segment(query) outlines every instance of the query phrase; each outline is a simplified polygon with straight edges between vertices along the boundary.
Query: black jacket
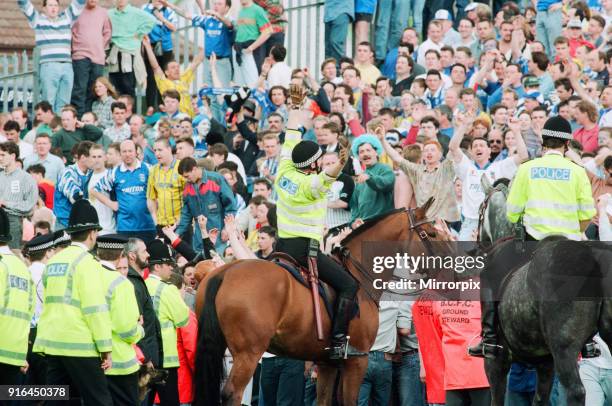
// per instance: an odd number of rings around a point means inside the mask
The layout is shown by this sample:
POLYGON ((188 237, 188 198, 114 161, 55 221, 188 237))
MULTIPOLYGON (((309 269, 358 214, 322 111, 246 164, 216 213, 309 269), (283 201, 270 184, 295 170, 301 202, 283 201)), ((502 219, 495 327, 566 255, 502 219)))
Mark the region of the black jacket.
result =
POLYGON ((153 365, 157 367, 161 365, 161 360, 163 360, 163 351, 161 337, 161 328, 153 306, 153 302, 143 279, 141 275, 135 270, 130 267, 128 271, 127 278, 134 286, 135 293, 140 313, 143 317, 143 326, 145 335, 137 344, 143 353, 145 358, 145 362, 152 361, 153 365))

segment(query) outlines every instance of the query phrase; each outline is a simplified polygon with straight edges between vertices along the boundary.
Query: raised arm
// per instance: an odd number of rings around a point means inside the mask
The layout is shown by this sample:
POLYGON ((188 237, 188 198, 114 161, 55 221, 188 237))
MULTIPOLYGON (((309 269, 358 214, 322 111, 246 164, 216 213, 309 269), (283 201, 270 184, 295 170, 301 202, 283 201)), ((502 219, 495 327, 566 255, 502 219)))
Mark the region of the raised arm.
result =
POLYGON ((160 77, 166 77, 158 62, 150 43, 149 37, 146 35, 143 39, 143 45, 148 59, 155 76, 160 77))
POLYGON ((462 159, 464 154, 460 147, 462 141, 464 137, 467 130, 474 120, 474 116, 462 113, 457 113, 455 120, 455 131, 453 136, 449 143, 449 153, 456 164, 460 163, 462 159))
MULTIPOLYGON (((166 0, 160 0, 160 3, 164 6, 171 9, 172 10, 177 14, 189 20, 191 20, 193 16, 189 11, 185 10, 184 10, 176 5, 166 0)), ((198 6, 200 6, 200 2, 198 0, 198 6)), ((176 30, 171 30, 174 31, 176 30)))
POLYGON ((520 123, 517 118, 511 117, 509 120, 509 128, 513 133, 516 140, 517 154, 512 157, 515 162, 517 166, 529 158, 528 151, 525 141, 521 133, 520 128, 520 123))

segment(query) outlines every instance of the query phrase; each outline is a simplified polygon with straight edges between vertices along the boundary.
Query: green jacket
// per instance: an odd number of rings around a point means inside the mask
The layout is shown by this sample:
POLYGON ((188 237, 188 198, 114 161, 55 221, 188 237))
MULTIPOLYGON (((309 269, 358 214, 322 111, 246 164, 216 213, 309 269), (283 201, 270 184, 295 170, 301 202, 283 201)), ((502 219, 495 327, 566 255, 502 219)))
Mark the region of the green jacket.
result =
POLYGON ((62 129, 55 133, 52 138, 52 147, 55 148, 59 147, 67 161, 66 165, 70 165, 74 163, 73 157, 71 153, 72 148, 77 144, 83 141, 91 141, 95 143, 99 141, 103 134, 103 131, 98 127, 91 125, 85 125, 81 128, 78 128, 71 132, 62 129))
POLYGON ((350 206, 352 218, 351 222, 359 218, 365 220, 392 210, 394 206, 393 190, 394 190, 395 175, 393 171, 387 164, 377 163, 364 171, 370 178, 365 182, 360 184, 356 183, 350 206))

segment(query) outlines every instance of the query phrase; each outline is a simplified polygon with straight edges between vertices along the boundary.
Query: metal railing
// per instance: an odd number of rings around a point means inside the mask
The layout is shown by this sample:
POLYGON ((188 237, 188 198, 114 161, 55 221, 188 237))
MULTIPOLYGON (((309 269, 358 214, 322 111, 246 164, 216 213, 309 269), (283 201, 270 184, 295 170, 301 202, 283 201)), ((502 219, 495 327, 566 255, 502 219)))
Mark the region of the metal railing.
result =
POLYGON ((39 100, 38 71, 38 52, 34 52, 30 55, 25 50, 20 53, 6 54, 0 54, 0 112, 8 112, 13 108, 20 106, 26 108, 31 116, 33 112, 33 107, 39 100))
MULTIPOLYGON (((324 2, 320 0, 286 0, 286 13, 288 20, 286 31, 285 42, 288 52, 288 58, 287 63, 294 68, 308 68, 317 78, 320 74, 319 67, 324 58, 324 33, 323 12, 324 2)), ((38 55, 36 51, 31 55, 26 52, 0 55, 0 107, 2 112, 7 112, 12 108, 20 105, 26 107, 31 114, 32 108, 39 100, 38 71, 38 55)), ((204 33, 199 27, 192 27, 189 21, 179 17, 179 26, 173 37, 175 57, 182 67, 186 68, 194 57, 204 46, 204 33)), ((195 75, 195 79, 192 84, 191 94, 195 94, 204 84, 203 69, 199 68, 195 75)), ((142 112, 142 99, 145 92, 137 88, 137 111, 142 112)), ((195 8, 192 12, 198 12, 195 8)))

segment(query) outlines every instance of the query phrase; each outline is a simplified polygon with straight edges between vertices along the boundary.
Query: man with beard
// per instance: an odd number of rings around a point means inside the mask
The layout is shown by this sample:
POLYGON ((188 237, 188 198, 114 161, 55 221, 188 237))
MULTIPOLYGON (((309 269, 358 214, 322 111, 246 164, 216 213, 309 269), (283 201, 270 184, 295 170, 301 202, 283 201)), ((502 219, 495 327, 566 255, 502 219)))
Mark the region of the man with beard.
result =
POLYGON ((154 309, 153 302, 144 281, 143 276, 144 270, 147 266, 149 254, 143 241, 136 238, 130 238, 125 248, 129 267, 127 277, 129 281, 133 284, 140 314, 143 319, 143 326, 145 335, 137 344, 144 356, 144 363, 157 367, 161 365, 161 328, 154 309))

